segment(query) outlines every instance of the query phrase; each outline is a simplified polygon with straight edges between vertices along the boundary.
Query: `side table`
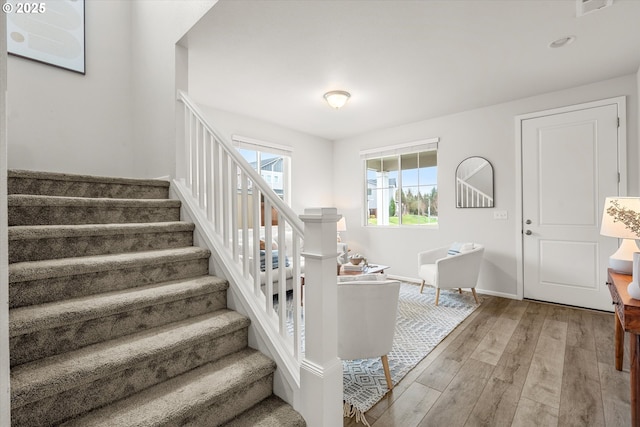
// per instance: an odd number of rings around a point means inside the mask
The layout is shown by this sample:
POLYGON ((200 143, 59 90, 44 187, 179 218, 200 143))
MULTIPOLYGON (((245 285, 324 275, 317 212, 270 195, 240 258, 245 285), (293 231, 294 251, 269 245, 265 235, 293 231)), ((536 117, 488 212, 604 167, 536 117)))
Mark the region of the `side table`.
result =
POLYGON ((631 423, 633 427, 640 427, 640 312, 640 300, 631 299, 627 291, 627 287, 633 276, 617 273, 609 269, 607 282, 612 298, 612 303, 615 307, 615 366, 616 370, 622 370, 624 347, 624 332, 630 332, 630 389, 631 423))

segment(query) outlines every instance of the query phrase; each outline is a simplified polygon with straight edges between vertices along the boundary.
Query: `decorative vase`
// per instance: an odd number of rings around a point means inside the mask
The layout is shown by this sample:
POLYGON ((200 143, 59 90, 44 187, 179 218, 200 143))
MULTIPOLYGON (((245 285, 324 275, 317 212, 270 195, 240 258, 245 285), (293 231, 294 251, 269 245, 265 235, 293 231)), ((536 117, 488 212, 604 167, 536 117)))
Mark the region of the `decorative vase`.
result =
POLYGON ((640 252, 634 252, 633 257, 632 278, 632 282, 628 284, 627 290, 631 298, 640 300, 640 252))

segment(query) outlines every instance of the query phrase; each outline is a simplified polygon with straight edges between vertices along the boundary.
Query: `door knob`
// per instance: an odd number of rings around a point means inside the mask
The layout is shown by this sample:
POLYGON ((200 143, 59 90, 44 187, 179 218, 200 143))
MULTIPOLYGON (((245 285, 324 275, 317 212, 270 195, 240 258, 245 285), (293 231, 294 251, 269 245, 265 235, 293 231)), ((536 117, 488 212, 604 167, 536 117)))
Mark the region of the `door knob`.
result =
POLYGON ((526 230, 525 233, 527 235, 531 235, 532 233, 532 231, 530 230, 526 230))

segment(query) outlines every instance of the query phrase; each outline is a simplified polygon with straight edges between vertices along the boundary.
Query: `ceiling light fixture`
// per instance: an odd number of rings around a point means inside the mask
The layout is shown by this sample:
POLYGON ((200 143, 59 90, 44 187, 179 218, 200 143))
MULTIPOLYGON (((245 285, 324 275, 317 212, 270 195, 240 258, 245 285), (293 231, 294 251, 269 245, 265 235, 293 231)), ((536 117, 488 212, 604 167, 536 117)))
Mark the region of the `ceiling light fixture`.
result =
POLYGON ((335 109, 339 109, 344 106, 351 96, 349 92, 337 90, 335 91, 331 91, 324 94, 324 98, 331 107, 335 109))
POLYGON ((558 48, 563 47, 570 44, 574 42, 576 38, 575 36, 566 36, 555 40, 549 44, 550 49, 551 48, 558 48))

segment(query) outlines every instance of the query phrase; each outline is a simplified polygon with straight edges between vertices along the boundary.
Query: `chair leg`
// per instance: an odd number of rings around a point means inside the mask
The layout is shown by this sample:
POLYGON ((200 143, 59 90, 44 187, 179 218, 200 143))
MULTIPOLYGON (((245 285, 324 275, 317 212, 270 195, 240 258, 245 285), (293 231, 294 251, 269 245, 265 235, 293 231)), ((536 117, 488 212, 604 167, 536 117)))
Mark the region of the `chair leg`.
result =
POLYGON ((420 293, 424 292, 423 291, 423 289, 425 285, 425 281, 423 279, 421 285, 420 289, 420 293))
POLYGON ((384 371, 387 384, 389 390, 393 390, 393 385, 390 372, 387 355, 382 355, 381 358, 384 371))
POLYGON ((471 288, 471 290, 473 294, 476 304, 479 304, 479 301, 476 293, 475 288, 471 288))
POLYGON ((436 295, 435 302, 435 306, 438 306, 440 292, 440 288, 436 288, 436 295))

